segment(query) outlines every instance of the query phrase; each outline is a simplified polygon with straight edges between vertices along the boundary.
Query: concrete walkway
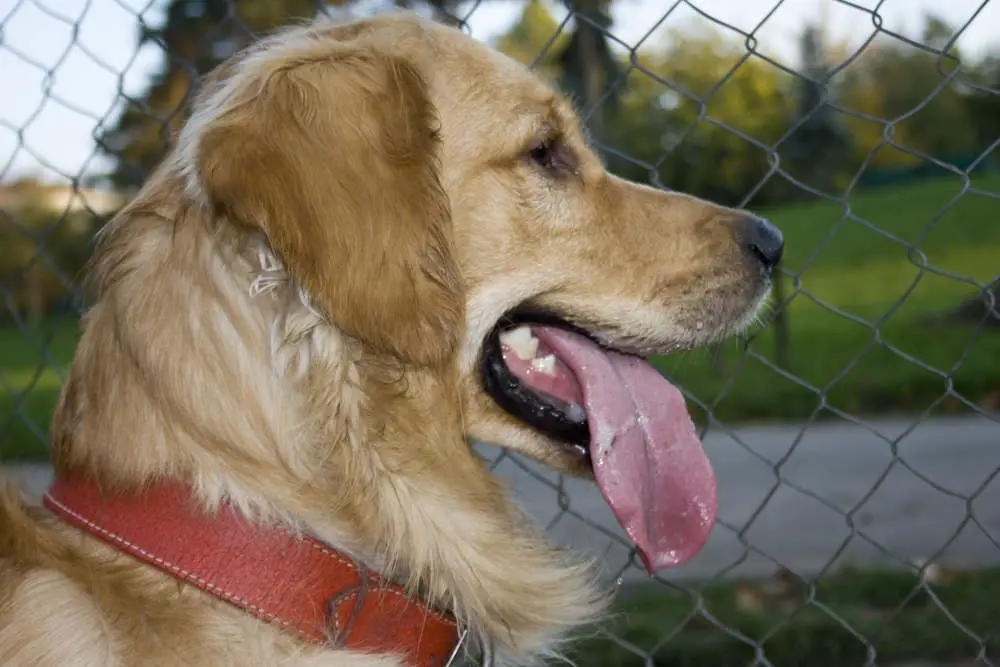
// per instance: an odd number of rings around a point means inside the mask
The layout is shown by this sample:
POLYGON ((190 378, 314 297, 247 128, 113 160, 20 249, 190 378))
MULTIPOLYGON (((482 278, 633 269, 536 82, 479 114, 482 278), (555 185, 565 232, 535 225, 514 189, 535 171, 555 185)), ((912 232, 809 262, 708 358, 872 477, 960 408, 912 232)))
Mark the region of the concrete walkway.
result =
MULTIPOLYGON (((720 522, 703 552, 690 563, 662 574, 671 579, 698 578, 713 576, 759 576, 773 572, 779 563, 803 575, 820 571, 842 549, 836 563, 892 563, 932 557, 957 535, 936 560, 943 565, 959 567, 1000 562, 1000 480, 988 481, 1000 471, 1000 423, 981 417, 936 418, 907 433, 894 448, 889 444, 912 426, 913 420, 867 420, 868 429, 841 422, 802 426, 782 425, 739 428, 733 435, 717 431, 708 433, 704 442, 720 482, 720 522), (775 472, 777 462, 785 456, 780 482, 775 472), (732 528, 744 531, 749 551, 732 528), (966 521, 970 507, 975 521, 966 521)), ((515 496, 528 512, 546 525, 558 543, 601 555, 611 577, 627 565, 628 549, 621 544, 622 534, 595 486, 578 480, 565 480, 560 494, 558 477, 540 466, 504 456, 497 467, 497 474, 512 484, 515 496)), ((26 466, 15 471, 39 495, 52 475, 47 466, 26 466)), ((626 582, 643 580, 642 571, 632 566, 623 576, 626 582)), ((483 445, 482 452, 493 458, 500 450, 483 445)))

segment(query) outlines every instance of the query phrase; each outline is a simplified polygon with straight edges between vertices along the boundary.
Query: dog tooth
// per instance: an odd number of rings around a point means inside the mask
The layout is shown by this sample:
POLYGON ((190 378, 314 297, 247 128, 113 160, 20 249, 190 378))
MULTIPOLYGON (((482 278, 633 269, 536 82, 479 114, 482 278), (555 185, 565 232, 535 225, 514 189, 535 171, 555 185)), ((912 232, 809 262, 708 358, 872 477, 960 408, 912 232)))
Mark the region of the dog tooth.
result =
POLYGON ((505 344, 510 344, 518 342, 524 342, 533 337, 530 327, 526 325, 521 325, 515 328, 506 330, 500 333, 500 341, 505 344))
POLYGON ((534 337, 529 326, 523 325, 514 329, 502 332, 500 335, 500 342, 511 349, 517 357, 523 360, 529 360, 534 358, 537 353, 539 344, 538 339, 534 337))
POLYGON ((553 376, 555 375, 555 357, 552 353, 544 357, 538 358, 534 358, 531 363, 533 369, 538 372, 548 375, 553 376))

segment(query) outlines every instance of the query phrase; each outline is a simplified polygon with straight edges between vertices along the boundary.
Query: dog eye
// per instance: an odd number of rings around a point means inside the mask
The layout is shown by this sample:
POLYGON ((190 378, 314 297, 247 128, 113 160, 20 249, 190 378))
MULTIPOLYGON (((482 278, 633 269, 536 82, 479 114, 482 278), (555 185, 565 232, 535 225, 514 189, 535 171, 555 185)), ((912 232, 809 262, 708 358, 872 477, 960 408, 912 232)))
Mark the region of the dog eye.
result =
POLYGON ((550 139, 539 142, 527 151, 526 156, 528 160, 551 175, 564 175, 574 172, 571 157, 566 147, 555 139, 550 139))
POLYGON ((554 146, 552 141, 545 141, 530 149, 527 156, 536 164, 546 169, 552 169, 555 165, 555 153, 554 146))

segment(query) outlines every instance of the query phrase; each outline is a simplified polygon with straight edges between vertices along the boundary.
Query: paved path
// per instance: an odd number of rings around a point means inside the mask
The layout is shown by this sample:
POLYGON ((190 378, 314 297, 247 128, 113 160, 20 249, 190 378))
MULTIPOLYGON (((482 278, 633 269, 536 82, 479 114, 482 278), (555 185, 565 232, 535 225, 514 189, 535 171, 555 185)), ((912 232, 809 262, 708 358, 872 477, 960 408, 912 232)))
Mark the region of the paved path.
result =
MULTIPOLYGON (((872 431, 841 422, 810 425, 803 434, 801 427, 784 425, 739 428, 736 435, 743 444, 719 430, 706 435, 705 447, 715 467, 720 487, 720 520, 741 530, 764 505, 745 533, 747 542, 765 555, 753 552, 728 575, 755 576, 772 572, 776 566, 769 556, 802 575, 822 569, 852 533, 844 514, 862 502, 852 516, 858 532, 841 555, 838 563, 892 563, 894 558, 929 558, 957 532, 967 516, 967 499, 1000 469, 1000 424, 981 417, 938 418, 922 424, 898 442, 896 463, 889 443, 872 431), (786 454, 801 434, 801 440, 781 468, 782 483, 778 483, 774 464, 786 454), (875 493, 864 499, 888 468, 888 473, 875 493), (895 555, 889 557, 863 535, 895 555), (913 471, 928 478, 937 488, 917 476, 913 471)), ((623 568, 629 552, 608 535, 622 535, 595 486, 578 480, 566 480, 564 490, 571 513, 560 513, 556 476, 537 465, 518 466, 508 457, 497 466, 497 473, 513 484, 515 495, 529 513, 548 525, 557 542, 603 555, 609 573, 623 568)), ((736 564, 746 549, 731 529, 718 524, 705 550, 690 563, 665 573, 668 578, 710 577, 736 564)), ((1000 562, 1000 548, 970 521, 937 561, 945 565, 962 566, 1000 562)), ((970 504, 974 517, 1000 544, 1000 481, 990 482, 970 504)), ((912 420, 872 420, 865 423, 887 438, 895 439, 912 425, 912 420)), ((47 466, 18 469, 36 494, 45 487, 51 475, 47 466)), ((632 582, 643 577, 637 568, 630 568, 624 579, 632 582)), ((486 455, 495 456, 497 448, 482 447, 486 455)))

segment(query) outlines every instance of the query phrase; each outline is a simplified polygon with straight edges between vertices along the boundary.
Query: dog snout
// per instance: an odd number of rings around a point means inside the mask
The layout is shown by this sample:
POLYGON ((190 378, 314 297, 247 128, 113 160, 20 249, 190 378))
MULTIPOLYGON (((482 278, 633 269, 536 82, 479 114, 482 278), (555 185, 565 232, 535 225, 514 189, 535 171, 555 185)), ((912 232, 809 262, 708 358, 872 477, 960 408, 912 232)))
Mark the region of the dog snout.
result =
POLYGON ((780 230, 767 220, 750 215, 745 215, 737 224, 737 238, 745 253, 761 264, 767 270, 771 270, 780 262, 784 248, 784 239, 780 230))

